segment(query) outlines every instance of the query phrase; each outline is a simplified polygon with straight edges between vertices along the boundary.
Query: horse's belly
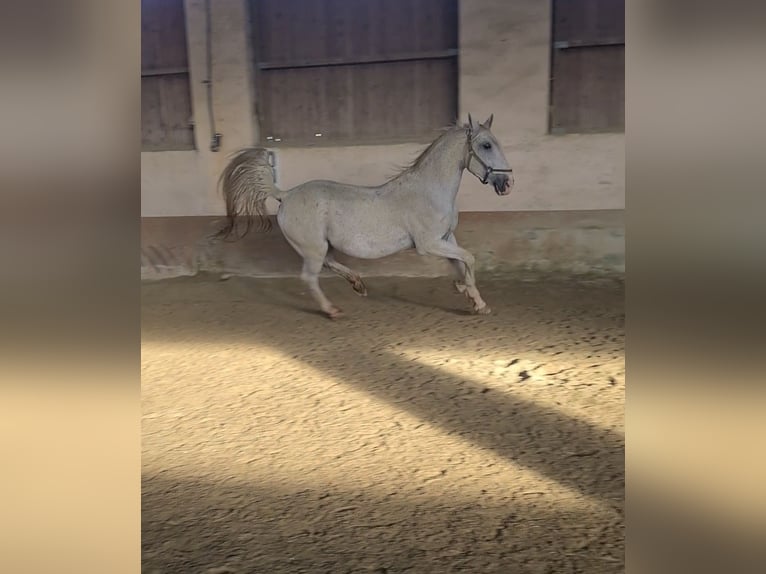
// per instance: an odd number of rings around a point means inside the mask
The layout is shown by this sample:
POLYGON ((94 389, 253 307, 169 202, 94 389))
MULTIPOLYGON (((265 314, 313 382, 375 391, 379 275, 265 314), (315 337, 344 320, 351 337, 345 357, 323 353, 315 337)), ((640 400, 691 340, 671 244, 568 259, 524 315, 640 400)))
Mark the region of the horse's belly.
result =
POLYGON ((392 230, 382 234, 369 233, 347 229, 339 232, 330 233, 328 238, 331 245, 339 251, 350 256, 363 259, 375 259, 391 255, 414 246, 409 234, 399 231, 392 230))

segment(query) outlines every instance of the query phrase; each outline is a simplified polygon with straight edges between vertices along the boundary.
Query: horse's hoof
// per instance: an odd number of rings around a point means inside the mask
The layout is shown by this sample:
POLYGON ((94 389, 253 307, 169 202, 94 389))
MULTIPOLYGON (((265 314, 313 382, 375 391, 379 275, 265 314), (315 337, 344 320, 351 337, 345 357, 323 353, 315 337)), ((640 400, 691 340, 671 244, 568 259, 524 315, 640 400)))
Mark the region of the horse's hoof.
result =
POLYGON ((490 307, 489 306, 485 304, 483 307, 479 308, 475 308, 475 313, 481 315, 490 315, 492 311, 490 307))
POLYGON ((343 314, 342 310, 336 307, 333 307, 333 308, 326 312, 326 314, 329 319, 334 320, 339 318, 343 316, 343 314))
POLYGON ((357 293, 359 296, 366 297, 367 295, 367 290, 365 285, 360 280, 360 282, 352 284, 352 288, 356 294, 357 293))
POLYGON ((456 293, 461 294, 465 294, 466 292, 466 288, 465 284, 455 281, 453 284, 456 293))

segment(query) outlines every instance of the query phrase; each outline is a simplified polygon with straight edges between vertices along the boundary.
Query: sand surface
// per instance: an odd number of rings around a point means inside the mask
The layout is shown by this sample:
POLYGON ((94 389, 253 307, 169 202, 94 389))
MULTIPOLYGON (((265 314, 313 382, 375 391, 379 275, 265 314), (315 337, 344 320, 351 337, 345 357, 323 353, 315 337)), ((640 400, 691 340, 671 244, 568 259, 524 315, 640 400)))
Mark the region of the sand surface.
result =
POLYGON ((624 405, 624 286, 609 280, 567 280, 523 281, 511 278, 478 278, 482 294, 495 312, 490 316, 471 316, 469 302, 452 291, 450 279, 366 278, 370 296, 361 299, 340 279, 322 279, 327 294, 347 315, 333 323, 319 315, 299 279, 231 279, 226 282, 204 277, 144 284, 143 291, 143 572, 148 573, 378 574, 455 572, 521 574, 612 573, 623 572, 624 405))

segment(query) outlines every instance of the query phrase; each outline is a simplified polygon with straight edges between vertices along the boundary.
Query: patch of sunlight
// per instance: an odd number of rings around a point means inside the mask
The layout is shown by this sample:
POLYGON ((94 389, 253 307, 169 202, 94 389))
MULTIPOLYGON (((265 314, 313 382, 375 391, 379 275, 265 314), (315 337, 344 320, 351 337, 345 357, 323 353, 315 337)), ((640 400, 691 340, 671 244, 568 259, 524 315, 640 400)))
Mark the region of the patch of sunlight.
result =
MULTIPOLYGON (((378 388, 360 389, 275 348, 233 344, 144 342, 142 361, 143 471, 146 475, 201 477, 216 481, 225 480, 284 483, 292 488, 394 492, 450 497, 459 492, 465 499, 480 501, 487 492, 509 497, 543 496, 560 504, 599 504, 578 491, 438 425, 421 418, 404 404, 382 398, 378 388)), ((397 383, 381 383, 397 388, 397 383)))
POLYGON ((615 376, 607 375, 604 371, 618 373, 622 367, 622 362, 616 361, 602 365, 602 370, 590 369, 588 359, 579 362, 572 359, 553 359, 543 354, 525 354, 524 358, 512 359, 505 356, 480 356, 466 351, 425 349, 418 350, 397 348, 396 353, 411 360, 472 384, 491 389, 514 399, 526 400, 571 418, 577 419, 597 428, 607 429, 624 434, 624 385, 615 376))

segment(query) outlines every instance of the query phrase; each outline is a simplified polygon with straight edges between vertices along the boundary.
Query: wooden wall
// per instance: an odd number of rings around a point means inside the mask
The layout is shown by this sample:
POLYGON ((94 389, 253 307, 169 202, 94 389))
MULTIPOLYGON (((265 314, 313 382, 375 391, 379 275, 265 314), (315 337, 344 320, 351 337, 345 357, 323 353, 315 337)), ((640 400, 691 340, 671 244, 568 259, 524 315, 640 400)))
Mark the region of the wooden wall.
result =
POLYGON ((142 122, 142 149, 149 150, 194 149, 194 138, 190 86, 187 52, 186 26, 183 0, 142 0, 141 32, 142 68, 141 90, 142 122))
POLYGON ((251 18, 256 75, 256 113, 264 143, 271 145, 321 144, 325 142, 355 143, 426 139, 432 137, 435 130, 457 120, 458 63, 457 3, 453 0, 250 0, 251 18))
POLYGON ((553 133, 578 132, 625 131, 624 108, 625 0, 553 0, 553 34, 551 104, 550 128, 553 133))

